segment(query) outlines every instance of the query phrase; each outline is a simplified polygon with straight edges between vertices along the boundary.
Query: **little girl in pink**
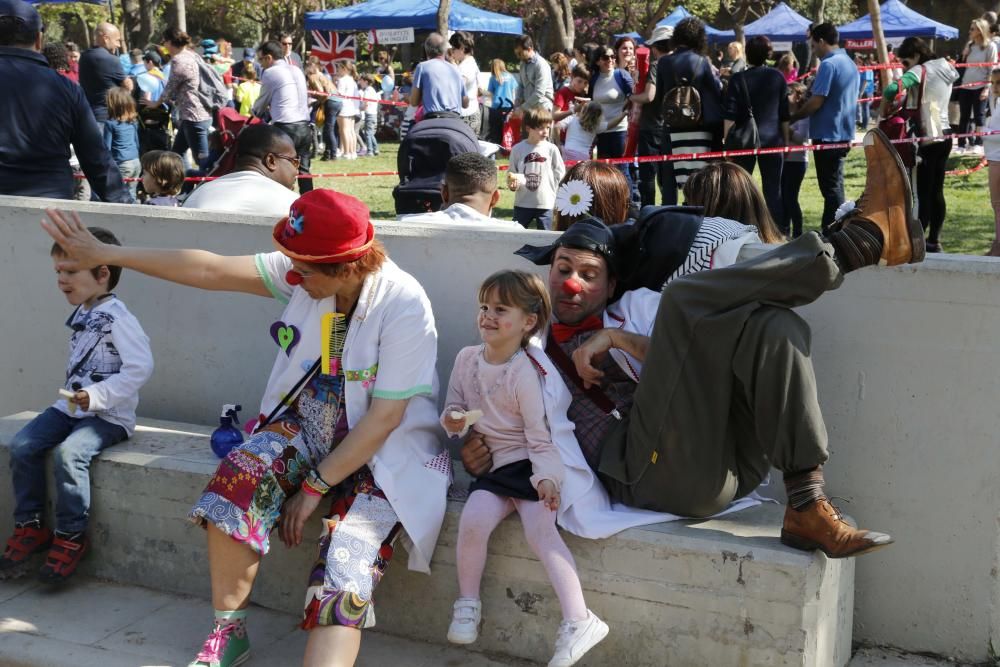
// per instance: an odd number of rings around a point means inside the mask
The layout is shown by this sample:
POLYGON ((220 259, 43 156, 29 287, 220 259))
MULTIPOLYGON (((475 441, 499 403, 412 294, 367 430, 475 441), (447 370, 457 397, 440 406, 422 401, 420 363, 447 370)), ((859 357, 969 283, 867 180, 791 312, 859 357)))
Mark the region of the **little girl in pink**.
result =
POLYGON ((460 521, 457 548, 457 566, 460 592, 447 636, 452 643, 469 644, 477 640, 481 618, 480 584, 485 564, 489 537, 499 523, 515 509, 519 514, 528 543, 543 564, 559 600, 563 616, 549 667, 569 667, 606 636, 609 627, 587 609, 572 556, 555 526, 564 466, 547 426, 539 368, 532 355, 544 354, 537 348, 527 352, 528 339, 545 328, 552 310, 545 285, 538 276, 520 271, 501 271, 487 278, 479 290, 478 328, 484 344, 462 349, 457 356, 449 384, 442 424, 450 436, 464 435, 474 422, 476 431, 482 434, 492 456, 492 470, 474 481, 460 521))

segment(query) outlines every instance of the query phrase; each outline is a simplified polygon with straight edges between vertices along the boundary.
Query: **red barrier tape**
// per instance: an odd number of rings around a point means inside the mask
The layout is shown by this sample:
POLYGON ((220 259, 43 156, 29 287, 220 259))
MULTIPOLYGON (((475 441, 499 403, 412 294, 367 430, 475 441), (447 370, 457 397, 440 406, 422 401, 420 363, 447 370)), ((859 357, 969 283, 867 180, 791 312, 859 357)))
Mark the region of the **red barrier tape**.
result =
POLYGON ((951 176, 958 176, 958 177, 970 175, 979 171, 986 167, 988 163, 987 159, 984 156, 977 165, 971 168, 946 171, 945 174, 951 176))

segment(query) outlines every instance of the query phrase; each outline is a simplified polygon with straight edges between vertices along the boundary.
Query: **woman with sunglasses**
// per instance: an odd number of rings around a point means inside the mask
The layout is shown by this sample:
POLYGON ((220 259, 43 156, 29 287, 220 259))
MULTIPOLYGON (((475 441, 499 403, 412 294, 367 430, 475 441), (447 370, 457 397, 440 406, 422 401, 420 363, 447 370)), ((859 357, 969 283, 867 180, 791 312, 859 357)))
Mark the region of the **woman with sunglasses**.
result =
MULTIPOLYGON (((626 141, 628 125, 627 111, 630 104, 629 97, 633 91, 633 78, 627 70, 617 64, 616 51, 610 47, 604 47, 597 51, 597 67, 591 77, 588 98, 601 104, 603 119, 622 118, 619 122, 596 135, 597 158, 623 158, 626 141)), ((615 165, 627 179, 633 200, 638 200, 637 188, 629 172, 628 164, 623 163, 615 165)))
POLYGON ((237 292, 276 299, 285 309, 269 330, 277 349, 253 434, 224 458, 188 517, 206 530, 215 626, 190 667, 232 667, 247 660, 250 648, 246 619, 251 590, 274 528, 289 548, 321 531, 317 561, 309 570, 301 628, 310 630, 303 664, 312 667, 355 664, 363 630, 376 624, 372 595, 393 555, 395 540, 405 529, 410 568, 427 573, 445 511, 451 459, 438 438, 436 361, 437 335, 430 303, 420 283, 393 263, 375 236, 367 207, 358 199, 321 188, 302 195, 273 229, 275 251, 229 258, 205 251, 123 248, 98 242, 74 213, 51 212, 42 226, 67 251, 66 270, 80 270, 103 264, 122 266, 169 281, 210 290, 237 292), (306 523, 319 510, 325 520, 306 523))

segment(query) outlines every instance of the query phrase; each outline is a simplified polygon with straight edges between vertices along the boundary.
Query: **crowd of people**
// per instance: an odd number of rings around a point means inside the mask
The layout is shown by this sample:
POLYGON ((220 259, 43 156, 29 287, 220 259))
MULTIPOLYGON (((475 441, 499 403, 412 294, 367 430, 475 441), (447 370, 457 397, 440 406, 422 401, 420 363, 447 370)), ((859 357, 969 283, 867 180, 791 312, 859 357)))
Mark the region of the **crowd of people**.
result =
MULTIPOLYGON (((190 667, 230 667, 246 661, 251 646, 246 621, 251 591, 274 531, 289 548, 303 543, 305 521, 321 510, 325 520, 306 590, 301 627, 310 631, 304 665, 354 664, 364 630, 376 624, 372 596, 405 533, 410 568, 429 573, 453 475, 444 436, 461 438, 461 463, 474 478, 460 521, 456 554, 458 594, 446 638, 459 645, 475 642, 483 622, 480 588, 490 532, 516 510, 530 548, 543 564, 563 610, 549 667, 569 667, 614 630, 587 606, 573 557, 556 526, 585 538, 604 538, 628 527, 683 517, 706 517, 754 503, 751 494, 776 466, 788 497, 780 541, 793 548, 845 559, 887 547, 891 536, 851 526, 824 494, 827 434, 817 396, 807 324, 791 310, 814 301, 860 268, 920 262, 940 231, 944 200, 931 204, 942 170, 917 171, 922 214, 913 216, 908 169, 883 132, 865 134, 866 186, 856 202, 843 208, 843 148, 818 151, 814 159, 825 204, 820 232, 803 232, 785 193, 801 184, 805 162, 770 160, 659 162, 643 170, 588 159, 622 152, 629 108, 638 114, 639 150, 648 156, 726 144, 752 107, 761 144, 840 142, 854 137, 860 76, 829 23, 812 27, 811 40, 821 63, 809 88, 769 65, 771 46, 759 38, 733 51, 726 89, 705 52, 704 25, 695 18, 651 35, 649 70, 639 73, 632 40, 546 62, 528 35, 516 40, 517 75, 494 60, 491 113, 483 114, 471 35, 430 36, 412 78, 409 107, 424 118, 448 118, 481 131, 494 120, 519 120, 527 136, 513 144, 504 186, 515 191, 515 222, 492 218, 502 187, 495 159, 473 151, 449 159, 441 188, 443 209, 406 217, 404 221, 508 226, 536 224, 562 233, 547 245, 525 245, 512 260, 547 267, 547 279, 513 268, 486 277, 477 292, 479 337, 458 353, 443 405, 437 398, 437 325, 431 303, 419 281, 390 259, 361 200, 324 188, 291 190, 311 158, 310 106, 337 120, 339 149, 346 158, 356 154, 354 121, 377 81, 344 64, 330 83, 291 51, 292 40, 267 41, 238 64, 214 41, 207 62, 184 31, 169 28, 161 51, 141 52, 132 75, 113 54, 121 37, 109 23, 98 27, 98 45, 79 56, 79 85, 70 79, 72 57, 45 59, 39 13, 23 0, 0 0, 0 78, 13 84, 0 102, 0 144, 0 192, 72 198, 71 145, 97 199, 133 201, 122 175, 138 173, 149 204, 176 205, 185 175, 211 158, 211 99, 226 99, 222 69, 242 64, 232 101, 269 121, 248 125, 241 133, 230 172, 193 190, 183 206, 247 212, 274 217, 274 251, 230 258, 204 251, 124 248, 108 230, 86 227, 75 213, 50 210, 44 222, 59 288, 73 309, 70 351, 61 399, 17 433, 11 444, 16 527, 0 559, 0 578, 25 575, 36 556, 46 556, 37 575, 50 584, 69 580, 92 545, 88 537, 90 460, 134 431, 138 393, 153 371, 154 351, 136 318, 113 292, 125 268, 181 285, 275 298, 284 309, 270 330, 278 348, 250 438, 225 456, 187 517, 206 531, 214 626, 190 667), (143 149, 144 111, 164 111, 177 129, 172 146, 143 149), (57 524, 45 524, 45 457, 55 451, 57 524), (676 203, 680 186, 688 208, 636 206, 660 187, 663 200, 676 203), (763 242, 776 246, 752 260, 738 261, 744 245, 763 242), (29 103, 49 111, 43 121, 23 111, 29 103), (693 108, 683 86, 699 91, 696 115, 693 108), (749 173, 759 166, 764 188, 749 173)), ((925 136, 943 135, 955 68, 911 38, 896 53, 908 71, 882 98, 919 88, 925 136)), ((940 163, 946 139, 920 145, 922 164, 940 163)))

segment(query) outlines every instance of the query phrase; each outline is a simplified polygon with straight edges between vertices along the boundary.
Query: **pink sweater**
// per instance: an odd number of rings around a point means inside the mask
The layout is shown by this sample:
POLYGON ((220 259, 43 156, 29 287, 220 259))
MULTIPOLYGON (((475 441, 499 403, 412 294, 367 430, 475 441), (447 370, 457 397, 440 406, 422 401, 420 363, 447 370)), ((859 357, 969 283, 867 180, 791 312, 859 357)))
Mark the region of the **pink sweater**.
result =
POLYGON ((549 479, 559 488, 563 478, 563 463, 552 441, 545 414, 540 373, 524 350, 519 352, 507 368, 506 364, 492 365, 486 362, 481 353, 481 346, 465 347, 458 353, 450 379, 443 417, 451 410, 481 410, 483 415, 473 428, 483 435, 492 457, 492 470, 527 458, 531 461, 533 474, 529 480, 536 489, 540 480, 549 479), (478 392, 475 381, 477 369, 479 378, 478 392))

